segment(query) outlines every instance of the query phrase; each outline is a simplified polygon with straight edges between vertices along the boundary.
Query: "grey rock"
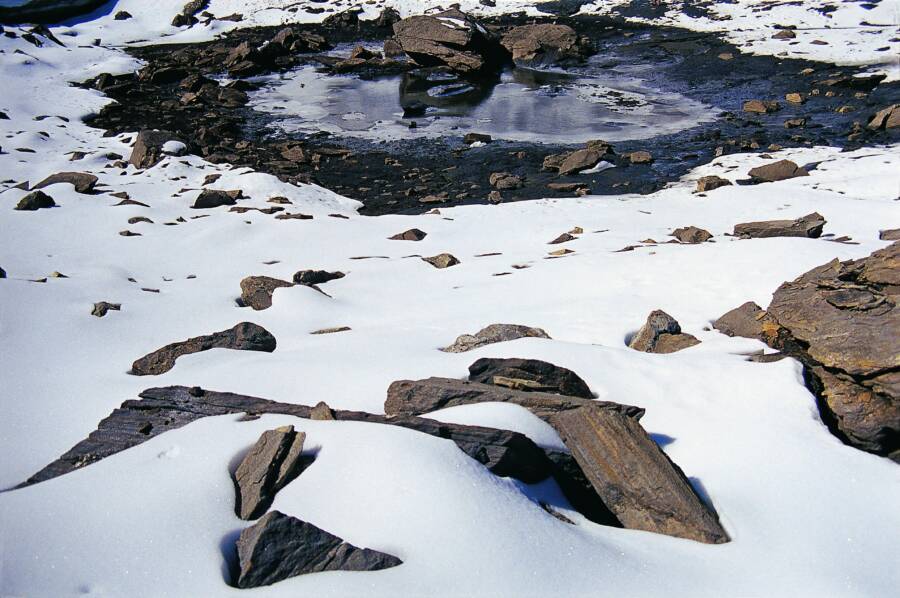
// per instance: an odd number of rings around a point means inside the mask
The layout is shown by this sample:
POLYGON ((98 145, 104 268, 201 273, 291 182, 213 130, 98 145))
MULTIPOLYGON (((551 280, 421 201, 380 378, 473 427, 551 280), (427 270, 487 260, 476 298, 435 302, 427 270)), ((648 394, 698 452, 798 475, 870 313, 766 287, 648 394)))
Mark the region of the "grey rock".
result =
POLYGON ((418 241, 423 240, 428 234, 416 228, 415 228, 402 232, 389 237, 389 240, 418 241))
POLYGON ((443 253, 433 256, 420 258, 424 261, 430 264, 437 269, 442 269, 451 267, 461 263, 456 257, 448 253, 443 253))
POLYGON ((743 238, 799 237, 818 238, 822 233, 824 226, 827 222, 823 216, 817 213, 812 213, 795 220, 783 220, 765 221, 735 224, 734 235, 743 238))
POLYGON ((445 352, 458 353, 469 351, 490 344, 509 341, 528 337, 549 339, 550 337, 544 330, 523 325, 505 324, 492 324, 471 335, 465 334, 459 336, 453 344, 440 350, 445 352))
POLYGON ((98 317, 103 317, 110 311, 121 311, 121 304, 114 303, 110 303, 105 301, 100 301, 102 302, 95 303, 92 310, 91 315, 98 317))
POLYGON ((576 31, 567 25, 543 23, 519 26, 511 29, 502 37, 501 43, 510 53, 517 64, 527 65, 546 65, 564 62, 583 60, 592 51, 589 42, 578 35, 576 31))
POLYGON ((648 317, 645 323, 629 341, 628 346, 634 350, 652 353, 672 353, 699 344, 700 341, 691 335, 682 333, 679 323, 664 311, 655 309, 648 317))
POLYGON ((699 178, 697 182, 697 192, 706 192, 725 186, 729 186, 733 183, 727 179, 714 175, 710 175, 699 178))
MULTIPOLYGON (((564 176, 574 174, 592 168, 598 164, 604 155, 600 151, 593 149, 581 149, 566 155, 559 165, 559 175, 564 176)), ((543 166, 548 167, 546 159, 543 166)))
POLYGON ((61 172, 48 177, 36 184, 33 189, 41 189, 50 185, 61 183, 69 183, 73 185, 76 192, 84 194, 92 193, 97 182, 98 178, 92 174, 75 172, 61 172))
POLYGON ((19 201, 14 209, 20 211, 35 211, 41 209, 51 208, 57 205, 53 199, 53 198, 41 191, 33 191, 25 196, 19 201))
POLYGON ((229 205, 235 205, 238 198, 242 196, 241 190, 233 190, 227 191, 221 190, 203 189, 191 207, 193 209, 209 209, 229 205))
POLYGON ((809 176, 808 172, 790 160, 781 160, 751 169, 748 174, 752 179, 758 182, 774 182, 804 176, 809 176))
POLYGON ((584 380, 571 370, 541 360, 510 358, 481 358, 469 366, 469 381, 505 387, 518 391, 555 393, 588 399, 592 399, 593 395, 584 380))
POLYGON ((900 127, 900 104, 894 104, 881 110, 874 115, 867 125, 867 129, 876 130, 890 129, 900 127))
POLYGON ((274 500, 276 493, 301 473, 301 455, 306 435, 302 432, 297 433, 291 425, 265 431, 245 456, 235 471, 234 478, 236 493, 235 513, 242 519, 251 520, 262 516, 274 500))
POLYGON ((747 302, 728 312, 719 318, 713 323, 713 327, 728 336, 750 338, 757 339, 772 345, 779 333, 780 327, 773 317, 754 302, 747 302))
POLYGON ((307 286, 314 286, 326 283, 330 281, 343 278, 345 274, 339 271, 331 272, 320 270, 302 270, 294 273, 293 280, 295 284, 307 286))
POLYGON ((178 141, 177 135, 168 131, 160 130, 152 130, 147 129, 140 131, 134 144, 131 155, 128 162, 137 168, 142 169, 150 168, 157 164, 163 157, 162 147, 169 141, 173 140, 178 141))
POLYGON ((270 277, 264 276, 249 276, 240 281, 241 293, 241 301, 243 305, 248 306, 257 311, 268 309, 272 304, 272 299, 274 291, 279 288, 290 287, 294 286, 293 283, 270 277))
POLYGON ((506 172, 495 172, 490 175, 489 180, 491 186, 498 190, 513 190, 522 187, 524 184, 522 177, 506 172))

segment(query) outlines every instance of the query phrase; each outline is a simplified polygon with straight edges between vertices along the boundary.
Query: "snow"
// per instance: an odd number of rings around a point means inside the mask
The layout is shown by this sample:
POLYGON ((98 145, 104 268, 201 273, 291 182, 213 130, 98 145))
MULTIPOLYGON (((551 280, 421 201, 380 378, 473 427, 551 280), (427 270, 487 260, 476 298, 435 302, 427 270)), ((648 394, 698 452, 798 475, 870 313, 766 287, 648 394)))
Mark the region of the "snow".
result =
MULTIPOLYGON (((170 157, 150 170, 105 168, 109 151, 128 157, 133 134, 107 139, 80 120, 106 103, 101 94, 67 85, 103 72, 125 72, 139 65, 120 50, 90 43, 202 39, 235 25, 227 22, 177 33, 168 23, 184 1, 118 2, 136 18, 113 23, 112 14, 57 30, 66 47, 0 38, 1 135, 0 198, 0 263, 10 278, 0 281, 0 411, 0 488, 12 488, 83 438, 117 406, 149 386, 196 385, 288 402, 381 412, 387 386, 394 380, 441 376, 461 378, 480 356, 544 359, 579 373, 599 398, 646 407, 643 426, 715 505, 733 542, 717 546, 594 525, 572 511, 551 481, 533 486, 495 477, 448 441, 390 426, 267 416, 245 423, 230 415, 202 420, 60 478, 0 495, 0 596, 298 595, 645 596, 889 596, 900 586, 900 570, 894 564, 900 528, 900 471, 894 463, 844 446, 823 426, 796 362, 750 363, 742 354, 763 348, 758 341, 728 338, 709 328, 709 321, 750 299, 765 307, 777 285, 831 259, 856 259, 884 246, 877 231, 897 227, 898 147, 790 149, 771 155, 817 166, 808 177, 752 187, 732 186, 696 196, 695 179, 713 173, 734 180, 770 159, 740 154, 721 157, 654 195, 576 198, 451 208, 438 215, 361 217, 358 203, 318 187, 287 185, 268 175, 206 163, 195 156, 170 157), (305 431, 316 462, 278 495, 273 508, 303 518, 356 544, 397 554, 405 564, 379 573, 331 573, 303 576, 262 589, 236 591, 225 584, 223 551, 246 524, 235 517, 229 466, 264 431, 285 423, 305 431), (274 354, 217 350, 183 357, 162 377, 128 376, 131 361, 170 342, 225 329, 247 319, 266 327, 279 341, 274 354), (257 312, 235 306, 242 277, 263 274, 284 279, 306 267, 345 271, 347 276, 323 286, 333 299, 302 286, 276 290, 272 308, 257 312), (802 216, 815 210, 827 217, 826 233, 851 236, 858 245, 806 239, 737 240, 724 235, 738 222, 802 216), (703 343, 673 355, 642 354, 625 348, 624 339, 657 307, 666 310, 703 343), (314 214, 314 221, 279 221, 265 214, 189 209, 208 173, 222 174, 214 188, 244 190, 240 205, 266 207, 272 195, 291 198, 290 211, 314 214), (25 213, 11 209, 25 193, 12 185, 67 170, 91 172, 100 178, 100 194, 79 196, 68 183, 47 188, 60 207, 25 213), (523 339, 453 355, 437 349, 494 321, 545 328, 553 339, 523 339), (688 224, 709 229, 716 243, 648 246, 621 254, 615 251, 688 224), (584 229, 567 257, 548 260, 548 241, 577 225, 584 229), (410 254, 432 255, 448 251, 463 263, 439 271, 410 254), (429 234, 419 243, 389 241, 386 237, 416 226, 429 234), (122 310, 97 319, 89 311, 98 300, 122 303, 122 310), (546 514, 537 501, 552 504, 577 524, 569 526, 546 514), (151 207, 114 207, 120 190, 151 207), (309 335, 313 330, 350 325, 340 335, 309 335), (149 216, 155 223, 126 224, 132 216, 149 216), (69 276, 35 284, 55 270, 69 276), (73 151, 88 152, 84 160, 69 162, 73 151), (126 228, 143 236, 121 237, 126 228)), ((544 446, 561 446, 548 426, 514 405, 477 405, 443 410, 435 418, 519 430, 544 446)), ((213 14, 246 13, 245 25, 315 17, 272 9, 297 2, 213 0, 213 14)), ((786 17, 775 10, 746 17, 748 26, 786 17)), ((404 15, 437 2, 399 2, 404 15)), ((717 7, 746 14, 750 2, 717 7)), ((528 3, 498 3, 509 11, 528 3)), ((850 18, 843 5, 834 18, 850 18)))

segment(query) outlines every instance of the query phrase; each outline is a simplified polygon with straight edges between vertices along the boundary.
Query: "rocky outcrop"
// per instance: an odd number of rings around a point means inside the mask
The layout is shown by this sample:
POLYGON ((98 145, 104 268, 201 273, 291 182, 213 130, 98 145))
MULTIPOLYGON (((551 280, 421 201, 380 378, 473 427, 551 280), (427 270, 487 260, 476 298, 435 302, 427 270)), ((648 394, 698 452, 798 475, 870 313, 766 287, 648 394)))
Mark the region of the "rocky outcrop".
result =
POLYGON ((132 366, 131 373, 138 376, 149 375, 157 375, 167 372, 173 368, 177 359, 182 356, 205 351, 215 348, 269 352, 273 352, 276 347, 276 340, 274 336, 261 326, 247 322, 243 322, 230 329, 203 336, 191 338, 185 341, 170 344, 147 355, 135 361, 132 366))
POLYGON ((799 237, 816 238, 820 236, 827 221, 822 215, 815 212, 794 220, 780 220, 743 223, 735 224, 733 235, 743 238, 799 237))
POLYGON ((301 456, 306 435, 302 432, 296 432, 293 426, 289 425, 264 432, 242 460, 234 474, 236 493, 235 513, 242 519, 251 520, 262 516, 272 503, 277 492, 300 474, 302 469, 301 456))
POLYGON ((677 228, 670 234, 681 243, 686 244, 697 244, 705 242, 711 239, 714 236, 706 230, 693 226, 677 228))
POLYGON ((437 269, 445 269, 457 265, 461 263, 456 257, 448 253, 443 253, 433 256, 420 258, 424 261, 430 264, 437 269))
POLYGON ((512 56, 514 63, 526 66, 536 66, 554 64, 583 60, 590 54, 592 49, 589 41, 579 36, 576 31, 567 25, 559 24, 530 24, 511 28, 501 39, 501 43, 512 56))
POLYGON ((458 353, 469 351, 485 345, 525 338, 551 338, 544 330, 521 325, 507 324, 492 324, 472 335, 466 334, 460 335, 452 345, 441 349, 443 352, 458 353))
POLYGON ((37 190, 54 184, 63 183, 68 183, 73 185, 77 193, 85 194, 89 194, 93 192, 95 186, 98 181, 98 177, 87 173, 71 172, 61 172, 48 177, 36 184, 32 189, 37 190))
POLYGON ((394 39, 411 59, 423 66, 446 66, 455 72, 465 75, 485 74, 495 70, 501 66, 507 57, 496 36, 470 16, 456 9, 451 9, 436 14, 412 16, 393 24, 394 39))
POLYGON ((252 526, 242 531, 236 544, 238 559, 238 573, 234 583, 238 588, 252 588, 270 585, 283 580, 300 575, 328 571, 376 571, 401 565, 402 561, 395 556, 366 548, 359 548, 307 522, 273 510, 252 526))
POLYGON ((469 381, 500 386, 520 391, 555 393, 588 399, 592 399, 593 395, 585 382, 571 370, 541 360, 510 358, 481 358, 469 366, 469 381))
POLYGON ((14 209, 20 211, 36 211, 40 209, 52 208, 57 205, 53 199, 53 198, 41 191, 33 191, 22 198, 17 204, 14 209))
POLYGON ((655 309, 648 317, 645 323, 628 342, 628 346, 634 350, 651 353, 673 353, 700 343, 697 338, 689 334, 682 333, 679 323, 664 311, 655 309))
POLYGON ((129 163, 137 168, 142 169, 150 168, 154 166, 163 159, 164 155, 163 146, 170 141, 178 141, 177 135, 168 131, 154 130, 145 129, 140 131, 134 144, 131 155, 129 159, 129 163))
POLYGON ((748 174, 754 182, 774 182, 804 176, 809 176, 809 174, 805 169, 800 167, 795 163, 789 160, 782 160, 771 163, 751 169, 748 174))
POLYGON ((272 299, 274 291, 279 288, 292 287, 293 283, 270 277, 264 276, 249 276, 240 281, 241 295, 241 302, 244 306, 248 306, 257 311, 268 309, 272 304, 272 299))
POLYGON ((552 415, 550 421, 605 504, 626 528, 649 531, 702 542, 718 544, 730 541, 714 511, 701 500, 680 468, 667 457, 641 426, 637 419, 619 411, 592 405, 552 415))

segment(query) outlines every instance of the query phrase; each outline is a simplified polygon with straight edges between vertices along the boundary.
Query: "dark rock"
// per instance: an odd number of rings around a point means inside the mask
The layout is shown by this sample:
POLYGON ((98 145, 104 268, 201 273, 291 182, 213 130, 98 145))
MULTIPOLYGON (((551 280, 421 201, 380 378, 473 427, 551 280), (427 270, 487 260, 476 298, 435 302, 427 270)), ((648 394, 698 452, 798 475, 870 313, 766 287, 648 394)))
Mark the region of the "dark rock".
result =
POLYGON ((375 26, 382 28, 392 28, 394 24, 402 20, 400 13, 392 7, 384 7, 375 21, 375 26))
POLYGON ((323 25, 326 27, 352 31, 358 29, 360 25, 360 21, 359 17, 360 9, 355 7, 329 16, 323 21, 323 25))
POLYGON ((307 522, 273 511, 252 526, 243 530, 236 544, 240 571, 234 585, 240 588, 251 588, 265 586, 299 575, 328 571, 376 571, 401 565, 402 561, 395 556, 366 548, 362 549, 345 542, 339 538, 307 522))
POLYGON ((505 324, 491 324, 473 335, 464 334, 459 336, 453 344, 440 350, 445 352, 458 353, 469 351, 490 344, 531 337, 549 339, 550 337, 544 330, 521 325, 505 324))
POLYGON ((536 391, 527 392, 496 385, 452 379, 433 377, 419 381, 405 380, 395 381, 389 387, 384 407, 385 413, 390 416, 399 415, 419 415, 450 407, 487 402, 497 402, 517 404, 528 409, 545 420, 562 411, 577 409, 586 405, 596 405, 600 408, 620 411, 628 416, 640 418, 644 414, 644 410, 640 408, 616 403, 536 391))
POLYGON ((705 242, 714 237, 713 235, 704 229, 692 226, 675 229, 670 235, 674 237, 680 242, 686 244, 697 244, 705 242))
POLYGON ((270 277, 264 276, 249 276, 240 281, 241 293, 241 300, 244 306, 248 306, 257 311, 266 309, 272 306, 272 295, 276 289, 293 286, 293 283, 270 277))
POLYGON ((516 63, 526 65, 546 65, 563 62, 583 60, 591 51, 590 43, 578 35, 575 30, 564 24, 533 24, 514 27, 507 32, 502 38, 501 43, 509 52, 516 63))
POLYGON ((53 198, 41 191, 35 191, 26 195, 19 201, 14 209, 21 211, 35 211, 40 209, 51 208, 57 205, 53 199, 53 198))
POLYGON ((900 104, 894 104, 877 112, 870 120, 867 125, 867 128, 874 131, 886 129, 890 129, 900 127, 900 104))
POLYGON ((682 333, 679 323, 673 318, 662 310, 654 310, 648 317, 646 322, 629 341, 628 346, 634 350, 652 353, 672 353, 700 343, 700 341, 691 335, 682 333))
POLYGON ((133 18, 131 14, 129 12, 125 11, 119 11, 115 14, 114 19, 118 21, 125 20, 127 20, 133 18))
POLYGON ((448 253, 442 253, 434 256, 421 258, 422 260, 427 262, 437 269, 442 269, 451 267, 462 263, 455 257, 448 253))
POLYGON ((184 6, 181 12, 175 16, 172 22, 172 26, 177 27, 189 27, 199 22, 195 15, 209 6, 209 0, 189 0, 184 6))
POLYGON ((235 472, 234 479, 236 494, 235 512, 241 519, 252 520, 262 516, 272 503, 277 493, 301 472, 301 456, 306 435, 302 432, 296 432, 293 426, 289 425, 264 432, 242 460, 235 472))
POLYGON ((7 274, 5 270, 1 267, 0 268, 0 279, 4 279, 7 278, 7 274))
POLYGON ((813 213, 792 221, 786 220, 765 221, 735 224, 734 235, 743 238, 797 237, 818 238, 821 234, 826 221, 819 213, 813 213))
POLYGON ((682 471, 660 449, 641 426, 637 419, 617 410, 591 405, 579 409, 564 411, 551 416, 550 421, 602 500, 626 528, 649 531, 707 543, 722 543, 730 541, 715 513, 703 503, 682 471))
POLYGON ((492 138, 490 135, 477 133, 466 133, 463 138, 464 143, 471 145, 475 143, 483 143, 487 144, 492 142, 492 138))
POLYGON ((701 177, 697 182, 697 192, 706 192, 725 186, 729 186, 733 183, 727 179, 713 175, 701 177))
POLYGON ((178 357, 209 350, 215 348, 256 351, 273 352, 276 347, 276 339, 265 329, 258 325, 247 322, 243 322, 230 329, 203 336, 191 338, 185 341, 170 344, 139 359, 133 363, 131 373, 135 375, 158 375, 166 372, 173 368, 178 357))
POLYGON ((105 302, 106 301, 100 301, 102 302, 95 303, 92 310, 91 315, 98 317, 104 317, 110 310, 119 311, 121 310, 121 304, 105 302))
POLYGON ((564 233, 547 243, 550 244, 560 244, 571 241, 577 239, 577 237, 569 233, 564 233))
POLYGON ((178 137, 173 133, 166 131, 145 129, 139 132, 129 159, 129 163, 140 169, 151 168, 164 158, 162 148, 169 141, 178 141, 178 137))
POLYGON ((0 5, 0 22, 9 23, 55 23, 88 13, 105 3, 108 0, 29 0, 16 6, 0 5))
POLYGON ((428 234, 416 228, 407 230, 401 233, 396 234, 388 238, 390 240, 417 241, 423 240, 428 234))
POLYGON ((96 176, 87 173, 71 172, 62 172, 50 176, 35 185, 33 189, 41 189, 50 185, 61 183, 69 183, 73 185, 76 192, 84 194, 92 193, 98 180, 96 176))
POLYGON ((881 83, 886 78, 886 74, 876 74, 867 76, 838 76, 816 82, 820 85, 828 87, 834 87, 850 89, 867 92, 871 91, 881 83))
POLYGON ((313 286, 326 283, 330 281, 343 278, 346 275, 342 272, 329 272, 321 270, 302 270, 295 273, 293 277, 293 283, 306 286, 313 286))
POLYGON ((900 240, 900 228, 896 229, 887 229, 879 231, 879 239, 886 241, 895 241, 900 240))
POLYGON ((529 359, 521 359, 481 358, 469 366, 469 380, 477 383, 491 384, 525 392, 538 392, 555 393, 588 399, 592 399, 593 395, 585 382, 576 374, 570 370, 544 361, 529 359))
POLYGON ((751 169, 748 174, 751 178, 758 182, 772 182, 784 180, 802 176, 808 176, 808 172, 790 160, 781 160, 776 162, 751 169))
POLYGON ((193 209, 208 209, 230 205, 235 205, 237 199, 243 194, 238 190, 227 191, 221 190, 203 189, 191 207, 193 209))

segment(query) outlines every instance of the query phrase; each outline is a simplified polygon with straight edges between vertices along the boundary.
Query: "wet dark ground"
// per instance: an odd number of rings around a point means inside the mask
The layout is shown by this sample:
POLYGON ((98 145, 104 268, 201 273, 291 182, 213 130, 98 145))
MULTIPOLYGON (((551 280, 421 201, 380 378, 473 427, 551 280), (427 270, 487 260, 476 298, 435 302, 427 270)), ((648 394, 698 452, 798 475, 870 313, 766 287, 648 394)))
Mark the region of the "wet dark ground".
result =
MULTIPOLYGON (((280 117, 251 109, 242 101, 182 104, 183 86, 164 77, 123 78, 103 91, 119 101, 89 121, 113 134, 145 128, 167 129, 181 136, 193 151, 212 161, 252 167, 292 182, 313 182, 365 203, 362 214, 417 213, 441 206, 488 202, 490 173, 505 171, 523 177, 524 187, 501 192, 503 202, 574 194, 548 189, 548 183, 581 183, 593 194, 650 193, 718 155, 780 147, 830 145, 851 149, 867 144, 887 142, 898 134, 866 132, 864 126, 877 109, 900 101, 900 85, 883 83, 870 91, 845 79, 857 70, 804 61, 744 55, 714 35, 634 25, 608 18, 559 19, 591 38, 605 68, 639 68, 641 77, 654 89, 677 93, 715 108, 716 121, 651 139, 615 142, 616 167, 596 174, 563 177, 541 169, 545 156, 583 147, 579 144, 567 145, 497 140, 482 147, 468 148, 461 139, 468 129, 437 139, 420 138, 385 142, 324 134, 286 135, 269 127, 280 117), (742 103, 749 99, 778 100, 782 109, 770 114, 742 113, 742 103), (655 160, 650 165, 631 165, 625 156, 636 150, 648 150, 655 160), (800 92, 809 99, 800 106, 784 101, 785 93, 800 92), (805 126, 785 128, 785 120, 806 118, 805 126)), ((133 54, 149 62, 146 72, 175 67, 185 73, 222 74, 222 55, 245 40, 258 44, 276 35, 276 27, 237 31, 216 42, 186 46, 157 46, 132 49, 133 54)), ((391 29, 366 23, 355 27, 297 26, 299 30, 323 35, 331 44, 384 40, 391 29)), ((328 65, 315 52, 279 59, 269 71, 285 72, 302 65, 328 65)), ((511 16, 484 21, 496 27, 525 23, 524 17, 511 16)))

